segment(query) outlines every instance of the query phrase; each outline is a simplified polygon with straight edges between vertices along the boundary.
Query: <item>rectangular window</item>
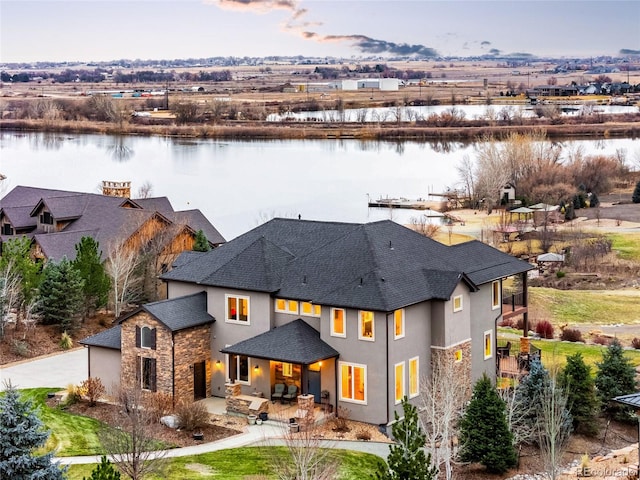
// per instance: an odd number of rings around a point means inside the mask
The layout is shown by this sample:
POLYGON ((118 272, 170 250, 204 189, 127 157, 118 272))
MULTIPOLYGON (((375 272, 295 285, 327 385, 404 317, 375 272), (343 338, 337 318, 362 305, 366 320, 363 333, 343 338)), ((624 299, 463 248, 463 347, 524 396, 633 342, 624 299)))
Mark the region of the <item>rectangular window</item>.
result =
POLYGON ((360 311, 359 314, 360 319, 359 324, 359 340, 375 341, 374 332, 374 313, 370 311, 360 311))
POLYGON ((458 363, 462 361, 463 355, 462 349, 456 349, 454 353, 454 359, 455 363, 458 363))
POLYGON ((320 317, 321 315, 321 306, 319 305, 315 305, 309 302, 301 302, 301 314, 302 314, 314 317, 320 317))
POLYGON ((404 327, 405 323, 404 318, 405 317, 404 313, 404 309, 394 310, 394 339, 399 339, 404 337, 405 335, 404 327))
POLYGON ((226 295, 226 323, 237 323, 248 324, 250 323, 249 310, 249 297, 229 295, 226 295))
POLYGON ((156 328, 145 327, 141 327, 140 334, 140 348, 156 349, 156 328))
POLYGON ((346 337, 345 309, 333 308, 331 310, 331 336, 342 337, 346 337))
POLYGON ((413 398, 419 395, 419 391, 420 383, 419 376, 419 357, 414 357, 409 360, 409 398, 413 398))
POLYGON ((458 312, 462 310, 463 308, 463 299, 462 295, 458 295, 453 298, 453 310, 454 312, 458 312))
POLYGON ((291 377, 293 374, 292 368, 292 364, 290 363, 283 362, 282 365, 282 375, 286 377, 291 377))
POLYGON ((250 361, 249 357, 242 355, 237 355, 231 354, 228 358, 228 372, 227 372, 229 381, 233 383, 236 382, 243 384, 250 384, 250 361))
POLYGON ((501 301, 500 282, 495 280, 492 284, 492 309, 496 309, 500 308, 501 301))
POLYGON ((142 365, 141 369, 142 373, 141 378, 141 388, 145 390, 156 391, 156 359, 152 358, 142 357, 142 365))
POLYGON ((45 211, 45 212, 42 213, 40 217, 40 220, 42 224, 53 225, 53 218, 50 212, 45 211))
POLYGON ((4 223, 2 226, 2 234, 5 235, 13 235, 13 229, 10 223, 4 223))
POLYGON ((401 403, 405 395, 405 388, 404 373, 405 363, 401 362, 395 365, 395 404, 401 403))
POLYGON ((484 360, 488 359, 492 357, 493 347, 493 334, 492 330, 489 330, 484 332, 484 360))
POLYGON ((298 314, 298 302, 293 300, 280 299, 276 299, 276 311, 279 312, 293 314, 298 314))
POLYGON ((367 398, 366 373, 366 366, 362 365, 343 362, 339 362, 340 384, 340 400, 356 403, 366 404, 367 398))

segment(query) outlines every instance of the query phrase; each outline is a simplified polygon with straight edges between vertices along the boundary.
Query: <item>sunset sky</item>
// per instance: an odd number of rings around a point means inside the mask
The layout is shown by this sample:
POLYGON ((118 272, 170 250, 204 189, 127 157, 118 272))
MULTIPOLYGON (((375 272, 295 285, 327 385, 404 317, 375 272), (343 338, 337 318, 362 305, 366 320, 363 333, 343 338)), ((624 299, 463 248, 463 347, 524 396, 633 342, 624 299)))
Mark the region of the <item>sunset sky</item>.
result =
POLYGON ((622 49, 640 52, 640 1, 526 0, 499 1, 361 0, 160 0, 124 1, 74 0, 60 1, 0 0, 0 62, 69 61, 105 61, 119 59, 164 59, 224 56, 252 56, 291 55, 352 57, 417 53, 429 56, 471 56, 498 52, 502 54, 524 53, 539 56, 571 57, 576 56, 618 55, 622 49))

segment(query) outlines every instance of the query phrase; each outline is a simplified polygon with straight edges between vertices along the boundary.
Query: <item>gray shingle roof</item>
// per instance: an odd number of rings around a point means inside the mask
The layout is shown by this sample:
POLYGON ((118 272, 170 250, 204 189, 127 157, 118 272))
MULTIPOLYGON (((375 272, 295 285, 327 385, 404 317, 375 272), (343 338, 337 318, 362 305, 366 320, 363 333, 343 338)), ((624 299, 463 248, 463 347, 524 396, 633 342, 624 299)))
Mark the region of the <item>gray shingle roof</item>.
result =
POLYGON ((214 250, 197 256, 191 255, 180 257, 173 270, 164 275, 163 279, 198 283, 208 285, 268 292, 279 296, 322 304, 382 311, 390 311, 431 299, 447 300, 458 283, 463 280, 473 290, 483 283, 527 271, 533 266, 480 242, 470 242, 452 247, 446 246, 391 221, 383 221, 366 224, 351 224, 284 219, 274 219, 214 250))
POLYGON ((199 293, 174 298, 146 304, 122 318, 120 322, 125 321, 141 311, 146 311, 163 324, 170 330, 174 332, 193 327, 215 322, 215 318, 207 312, 207 296, 205 291, 199 293))
POLYGON ((121 326, 119 324, 111 328, 81 340, 79 343, 84 345, 108 348, 120 350, 121 348, 121 326))
POLYGON ((298 319, 221 350, 222 353, 241 355, 297 364, 308 365, 330 358, 337 357, 340 353, 321 340, 319 332, 301 319, 298 319))
POLYGON ((614 401, 634 408, 640 411, 640 392, 621 396, 614 397, 614 401))

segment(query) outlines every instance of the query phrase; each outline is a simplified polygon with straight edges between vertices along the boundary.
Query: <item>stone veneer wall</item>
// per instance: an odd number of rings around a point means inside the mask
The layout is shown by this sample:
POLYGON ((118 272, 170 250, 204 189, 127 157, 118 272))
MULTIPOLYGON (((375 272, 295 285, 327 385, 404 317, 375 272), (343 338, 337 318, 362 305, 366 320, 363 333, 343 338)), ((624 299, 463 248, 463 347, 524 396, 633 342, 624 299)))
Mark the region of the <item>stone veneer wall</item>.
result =
POLYGON ((183 400, 190 401, 194 401, 194 377, 193 364, 205 361, 206 379, 206 395, 210 397, 211 391, 212 365, 211 360, 211 324, 208 324, 176 332, 174 336, 175 360, 175 402, 183 400))
POLYGON ((138 356, 156 359, 156 391, 173 395, 172 344, 172 332, 148 313, 143 311, 129 318, 121 324, 121 385, 125 388, 131 388, 135 386, 136 378, 136 364, 138 356), (156 349, 136 347, 136 326, 154 328, 156 329, 156 349))
POLYGON ((121 385, 125 388, 130 388, 134 386, 136 377, 136 362, 138 357, 156 358, 156 390, 170 395, 174 394, 174 361, 172 343, 174 341, 175 355, 175 403, 183 399, 190 401, 194 400, 193 377, 193 364, 205 361, 207 394, 211 391, 211 362, 210 343, 211 325, 205 325, 177 332, 173 335, 170 330, 148 313, 143 311, 128 319, 122 323, 121 364, 121 385), (156 349, 136 347, 136 326, 156 328, 156 349))
POLYGON ((472 392, 472 369, 471 340, 446 348, 431 348, 431 368, 434 368, 442 362, 446 362, 452 364, 454 369, 453 376, 464 379, 465 390, 465 399, 470 399, 472 392), (461 350, 461 360, 456 362, 456 352, 461 350))

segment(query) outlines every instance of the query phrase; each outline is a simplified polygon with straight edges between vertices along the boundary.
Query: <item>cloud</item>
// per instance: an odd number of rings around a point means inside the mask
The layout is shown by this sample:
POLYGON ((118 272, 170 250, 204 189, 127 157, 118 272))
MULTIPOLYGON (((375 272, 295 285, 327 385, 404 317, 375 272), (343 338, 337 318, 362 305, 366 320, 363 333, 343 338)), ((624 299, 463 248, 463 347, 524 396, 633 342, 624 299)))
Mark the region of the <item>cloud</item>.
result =
POLYGON ((302 21, 300 20, 308 14, 308 9, 299 7, 300 0, 206 0, 210 3, 214 3, 222 8, 261 14, 267 13, 273 10, 282 10, 291 12, 290 18, 281 24, 281 30, 298 33, 304 39, 317 42, 347 42, 364 53, 375 54, 412 55, 426 57, 433 57, 438 56, 438 52, 432 48, 417 44, 398 43, 376 39, 362 35, 323 35, 316 32, 307 30, 310 27, 316 27, 323 24, 318 22, 302 21))
POLYGON ((484 40, 486 41, 482 41, 481 44, 482 47, 490 46, 492 42, 484 40))
POLYGON ((622 49, 618 52, 622 55, 640 55, 640 50, 626 49, 622 49))
POLYGON ((489 54, 494 55, 500 55, 501 53, 502 52, 498 49, 494 48, 490 50, 489 49, 489 54))

